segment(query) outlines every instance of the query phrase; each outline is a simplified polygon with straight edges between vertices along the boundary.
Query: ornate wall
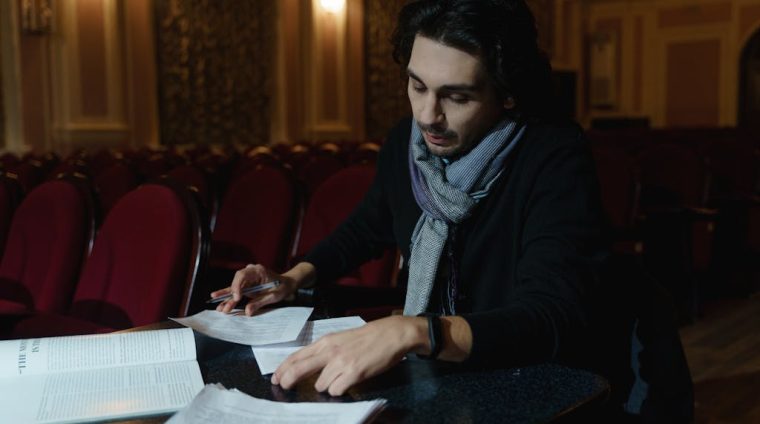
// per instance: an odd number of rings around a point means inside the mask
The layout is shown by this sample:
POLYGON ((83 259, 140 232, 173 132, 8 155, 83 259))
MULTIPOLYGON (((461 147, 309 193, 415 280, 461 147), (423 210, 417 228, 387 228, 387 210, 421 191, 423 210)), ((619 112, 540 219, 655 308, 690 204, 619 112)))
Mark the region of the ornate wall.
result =
POLYGON ((401 118, 411 113, 408 98, 406 94, 406 77, 392 58, 392 46, 390 42, 391 36, 395 26, 398 12, 406 1, 403 0, 366 0, 365 7, 366 84, 366 127, 367 137, 371 139, 382 139, 391 127, 401 118))
POLYGON ((158 65, 159 105, 162 144, 209 143, 232 143, 263 144, 269 141, 271 91, 270 80, 273 70, 276 23, 276 2, 269 0, 236 1, 230 0, 156 0, 156 30, 158 65))
MULTIPOLYGON (((3 82, 2 67, 0 67, 0 148, 5 148, 5 116, 4 103, 3 82)), ((2 62, 2 49, 0 49, 0 65, 2 62)))

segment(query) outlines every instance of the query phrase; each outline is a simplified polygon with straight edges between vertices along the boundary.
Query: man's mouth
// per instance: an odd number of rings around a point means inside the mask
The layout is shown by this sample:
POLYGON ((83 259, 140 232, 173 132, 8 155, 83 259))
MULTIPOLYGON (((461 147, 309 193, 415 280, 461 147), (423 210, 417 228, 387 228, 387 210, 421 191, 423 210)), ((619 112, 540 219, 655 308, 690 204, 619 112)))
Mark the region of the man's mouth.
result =
POLYGON ((441 134, 432 134, 428 132, 423 132, 424 136, 427 142, 436 145, 443 145, 447 143, 448 138, 441 134))

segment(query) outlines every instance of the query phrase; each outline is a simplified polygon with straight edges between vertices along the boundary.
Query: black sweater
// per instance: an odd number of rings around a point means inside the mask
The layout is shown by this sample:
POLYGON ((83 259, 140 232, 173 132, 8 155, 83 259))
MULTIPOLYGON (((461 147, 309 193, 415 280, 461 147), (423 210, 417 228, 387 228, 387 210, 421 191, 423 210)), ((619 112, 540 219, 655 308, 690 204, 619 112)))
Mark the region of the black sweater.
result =
MULTIPOLYGON (((505 366, 562 359, 588 326, 587 302, 596 282, 595 266, 602 257, 601 235, 602 215, 594 164, 581 130, 577 125, 529 124, 524 135, 505 163, 505 171, 488 197, 480 201, 471 217, 457 227, 454 250, 459 259, 459 285, 463 295, 462 307, 457 307, 472 329, 473 345, 469 361, 483 364, 496 363, 505 366)), ((404 258, 408 258, 412 233, 421 212, 413 197, 408 166, 408 150, 411 119, 405 119, 392 130, 379 155, 375 180, 362 202, 338 229, 314 248, 305 259, 316 267, 318 281, 331 281, 367 260, 380 255, 385 248, 397 246, 404 258)))

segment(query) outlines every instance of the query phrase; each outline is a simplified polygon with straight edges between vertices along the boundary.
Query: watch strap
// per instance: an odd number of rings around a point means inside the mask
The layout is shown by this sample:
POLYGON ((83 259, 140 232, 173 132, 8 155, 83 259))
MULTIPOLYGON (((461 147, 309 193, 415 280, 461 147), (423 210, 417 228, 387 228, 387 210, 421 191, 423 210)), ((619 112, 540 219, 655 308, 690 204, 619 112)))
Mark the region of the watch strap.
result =
POLYGON ((423 313, 416 315, 418 316, 427 318, 430 349, 430 354, 427 355, 417 354, 418 357, 422 359, 436 359, 440 353, 443 347, 443 335, 441 318, 438 314, 430 313, 423 313))

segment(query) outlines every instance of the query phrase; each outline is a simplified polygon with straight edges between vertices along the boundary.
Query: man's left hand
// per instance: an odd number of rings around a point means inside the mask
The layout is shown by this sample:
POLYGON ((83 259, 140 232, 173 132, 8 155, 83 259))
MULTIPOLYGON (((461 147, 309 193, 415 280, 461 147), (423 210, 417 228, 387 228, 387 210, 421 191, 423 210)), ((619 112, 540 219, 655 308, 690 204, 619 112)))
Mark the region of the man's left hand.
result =
POLYGON ((289 390, 299 381, 321 371, 320 375, 315 384, 315 389, 320 392, 327 392, 333 396, 341 396, 353 385, 381 373, 401 361, 407 352, 424 349, 427 342, 427 322, 425 318, 400 316, 392 316, 371 322, 359 328, 326 335, 310 345, 294 353, 281 364, 270 379, 272 383, 289 390))

